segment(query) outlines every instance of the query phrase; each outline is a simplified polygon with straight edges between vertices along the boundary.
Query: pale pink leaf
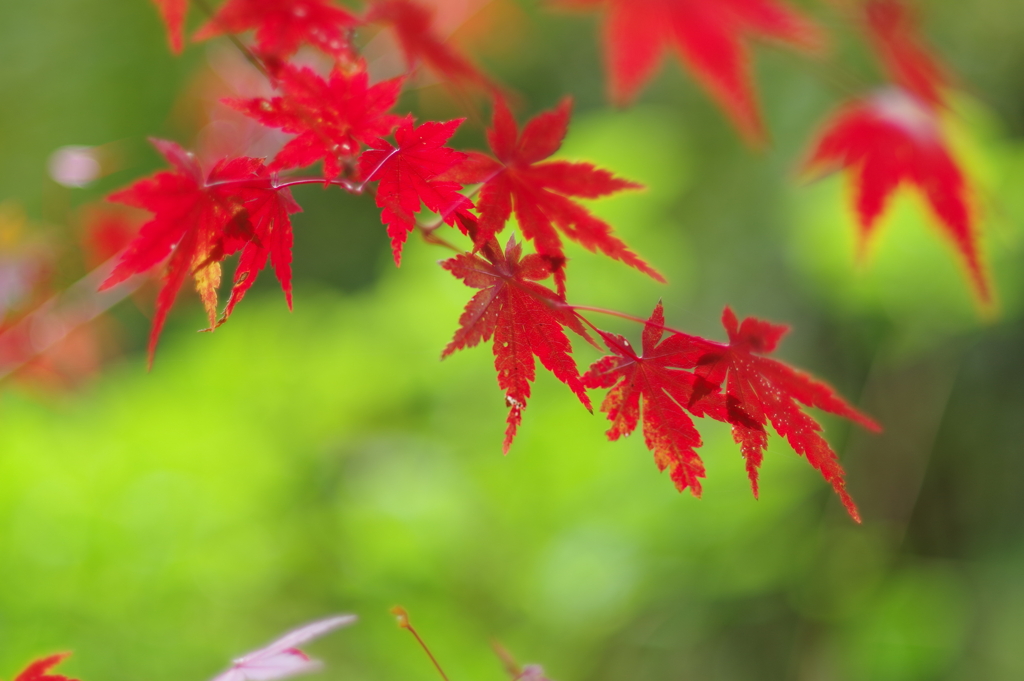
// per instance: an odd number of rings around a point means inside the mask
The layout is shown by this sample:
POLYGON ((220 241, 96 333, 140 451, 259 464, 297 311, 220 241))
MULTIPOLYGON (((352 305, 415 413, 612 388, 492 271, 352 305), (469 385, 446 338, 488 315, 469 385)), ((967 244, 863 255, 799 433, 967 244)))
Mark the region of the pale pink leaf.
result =
POLYGON ((356 621, 356 615, 341 615, 313 622, 290 632, 261 649, 247 654, 234 660, 231 667, 211 681, 272 681, 315 671, 321 667, 321 662, 311 659, 296 647, 321 636, 337 628, 349 625, 356 621))

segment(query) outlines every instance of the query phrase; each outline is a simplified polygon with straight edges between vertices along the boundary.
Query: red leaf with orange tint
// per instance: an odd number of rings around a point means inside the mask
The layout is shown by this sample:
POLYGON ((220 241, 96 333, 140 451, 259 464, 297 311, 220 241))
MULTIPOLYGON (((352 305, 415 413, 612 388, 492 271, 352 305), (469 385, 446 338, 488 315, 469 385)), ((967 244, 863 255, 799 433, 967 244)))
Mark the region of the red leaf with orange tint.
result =
POLYGON ((642 416, 645 444, 654 454, 659 470, 669 469, 671 478, 680 491, 689 488, 696 497, 701 495, 700 478, 705 477, 704 466, 695 450, 703 443, 686 409, 698 416, 709 415, 719 420, 726 420, 725 405, 717 386, 688 371, 712 345, 701 339, 673 332, 665 339, 663 306, 659 302, 645 326, 642 338, 642 353, 636 353, 625 337, 601 331, 602 339, 613 354, 596 361, 582 378, 587 388, 609 388, 601 408, 613 425, 607 432, 610 441, 633 433, 642 416))
POLYGON ((422 206, 439 215, 448 224, 454 224, 458 214, 472 207, 472 203, 459 192, 462 184, 439 178, 467 156, 444 145, 465 119, 458 119, 446 122, 427 122, 415 127, 411 115, 402 120, 395 132, 395 146, 383 139, 376 140, 359 158, 359 169, 364 182, 377 181, 376 202, 382 210, 382 222, 387 226, 396 265, 400 264, 402 249, 408 235, 415 227, 415 215, 422 206))
POLYGON ((394 106, 401 89, 402 79, 394 79, 371 85, 364 66, 353 74, 334 70, 327 81, 310 69, 286 65, 276 72, 282 95, 271 99, 226 100, 227 104, 269 127, 278 128, 298 135, 282 148, 269 167, 273 170, 303 167, 323 159, 326 179, 337 177, 342 171, 344 162, 355 159, 361 148, 390 133, 401 119, 386 112, 394 106))
POLYGON ((821 37, 817 29, 805 19, 776 0, 608 0, 604 3, 579 0, 554 0, 567 7, 587 8, 605 5, 604 45, 606 62, 610 77, 609 89, 612 100, 621 105, 630 102, 655 73, 665 52, 674 50, 687 67, 723 108, 744 135, 755 144, 763 141, 765 134, 751 83, 748 52, 745 42, 746 37, 759 36, 775 39, 801 48, 814 49, 821 43, 821 37))
POLYGON ((303 43, 312 45, 331 55, 338 57, 347 55, 350 51, 349 32, 360 23, 355 16, 326 0, 230 0, 220 8, 215 16, 196 33, 195 40, 203 40, 225 33, 240 33, 253 28, 256 32, 256 50, 260 56, 283 60, 296 52, 303 43))
MULTIPOLYGON (((221 278, 220 260, 244 248, 268 247, 285 239, 290 243, 290 225, 287 214, 298 210, 287 189, 275 189, 269 171, 262 160, 245 157, 220 161, 204 179, 200 166, 192 155, 173 142, 153 140, 154 144, 175 170, 160 172, 110 196, 109 200, 145 209, 155 214, 124 252, 114 270, 101 286, 101 290, 109 288, 138 273, 147 271, 168 259, 162 287, 158 295, 149 343, 149 356, 151 364, 159 336, 169 311, 186 277, 193 275, 212 329, 217 325, 217 291, 221 278)), ((283 253, 279 253, 274 264, 286 294, 290 297, 290 269, 283 253)), ((244 278, 236 283, 232 298, 232 307, 252 282, 244 278)))
POLYGON ((479 217, 478 246, 502 230, 514 211, 525 238, 533 240, 538 253, 551 261, 559 291, 563 291, 565 254, 559 232, 593 252, 599 252, 637 269, 664 283, 664 278, 613 234, 611 227, 571 198, 595 199, 627 189, 639 189, 641 185, 617 177, 588 163, 561 161, 543 161, 559 149, 567 132, 572 102, 566 98, 556 109, 537 115, 519 132, 516 122, 503 100, 498 98, 495 103, 493 126, 488 132, 488 140, 496 159, 477 153, 470 153, 467 160, 446 176, 464 184, 483 184, 477 202, 479 217))
POLYGON ((506 403, 510 409, 503 449, 507 453, 514 438, 528 400, 535 375, 535 357, 561 381, 567 385, 589 410, 591 405, 571 354, 571 344, 563 329, 568 328, 582 336, 586 334, 576 313, 566 307, 564 297, 537 283, 552 275, 550 263, 540 255, 532 254, 522 257, 522 247, 511 237, 503 253, 493 237, 474 254, 465 253, 443 262, 442 266, 470 287, 481 289, 469 302, 459 320, 459 329, 442 354, 442 358, 460 349, 472 347, 493 337, 493 347, 499 387, 505 392, 506 403))
POLYGON ((920 191, 931 207, 944 231, 960 254, 980 300, 987 305, 991 300, 991 287, 979 253, 978 237, 969 206, 968 190, 963 173, 947 148, 936 116, 925 102, 902 90, 888 89, 869 99, 849 104, 835 115, 818 141, 807 165, 807 170, 842 168, 851 173, 856 191, 856 208, 860 223, 862 246, 871 235, 889 197, 903 183, 911 184, 920 191))
MULTIPOLYGON (((819 471, 838 493, 850 515, 859 522, 856 506, 845 489, 844 474, 835 453, 820 434, 821 426, 803 411, 802 404, 850 419, 873 431, 881 430, 877 424, 838 397, 830 387, 775 360, 761 356, 772 352, 788 328, 748 317, 740 324, 731 309, 725 308, 722 320, 729 336, 729 346, 704 342, 703 354, 696 362, 696 374, 715 387, 725 384, 726 419, 732 426, 734 440, 740 445, 754 492, 756 497, 758 470, 768 441, 765 427, 768 423, 819 471)), ((705 399, 698 393, 689 408, 705 399)))

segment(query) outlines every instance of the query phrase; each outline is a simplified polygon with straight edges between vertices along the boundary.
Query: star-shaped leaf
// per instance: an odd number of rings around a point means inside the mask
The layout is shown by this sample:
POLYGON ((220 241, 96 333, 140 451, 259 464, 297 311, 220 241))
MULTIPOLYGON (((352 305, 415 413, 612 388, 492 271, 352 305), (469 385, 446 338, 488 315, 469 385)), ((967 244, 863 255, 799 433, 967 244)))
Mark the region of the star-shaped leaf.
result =
POLYGON ((672 332, 666 339, 663 306, 659 302, 644 328, 641 353, 636 353, 625 337, 605 332, 600 333, 611 354, 595 362, 583 377, 584 385, 590 388, 609 388, 601 408, 613 425, 607 432, 610 441, 633 433, 642 416, 645 444, 654 454, 659 470, 669 469, 671 478, 680 491, 689 488, 696 497, 701 495, 700 478, 705 477, 705 469, 696 450, 703 442, 686 410, 698 416, 708 415, 725 421, 725 405, 717 387, 688 371, 711 345, 698 338, 672 332))
POLYGON ((492 338, 498 384, 504 392, 509 412, 503 450, 508 452, 522 418, 535 376, 535 357, 561 381, 567 385, 589 410, 591 405, 571 354, 571 344, 563 329, 568 328, 586 338, 586 333, 577 314, 566 306, 563 297, 538 283, 553 274, 548 260, 536 254, 522 256, 522 247, 512 237, 503 252, 494 238, 483 245, 477 254, 462 254, 443 262, 442 266, 470 287, 480 289, 468 303, 459 321, 459 328, 441 356, 446 357, 457 350, 474 346, 492 338))
POLYGON ((844 473, 835 453, 820 434, 822 427, 800 407, 806 405, 850 419, 873 431, 881 430, 877 424, 838 397, 830 387, 776 360, 762 356, 772 353, 788 328, 748 317, 740 324, 731 309, 725 308, 722 319, 729 336, 729 345, 705 345, 694 372, 712 386, 725 385, 726 419, 732 426, 734 439, 741 448, 755 495, 758 489, 758 470, 768 441, 765 427, 769 422, 780 436, 785 437, 796 452, 804 456, 834 488, 852 517, 860 521, 855 504, 845 489, 844 473))
POLYGON ((641 185, 617 177, 588 163, 563 161, 544 161, 558 150, 567 131, 571 110, 571 101, 566 99, 555 109, 538 115, 520 131, 505 102, 500 97, 495 101, 494 120, 487 137, 496 159, 474 152, 447 176, 463 184, 483 184, 477 202, 480 222, 477 245, 483 243, 502 230, 514 211, 524 237, 533 241, 539 254, 550 260, 559 291, 563 291, 565 254, 559 232, 593 252, 599 252, 637 269, 662 282, 664 278, 612 233, 611 227, 572 199, 592 199, 610 195, 626 189, 639 189, 641 185))
POLYGON ((323 160, 325 176, 330 179, 342 174, 344 162, 355 159, 361 148, 390 133, 401 119, 386 112, 394 106, 401 89, 402 79, 394 79, 371 85, 363 64, 354 74, 335 69, 326 81, 311 69, 285 65, 276 74, 282 95, 269 99, 262 98, 226 100, 229 105, 269 127, 278 128, 298 135, 282 148, 270 165, 271 170, 301 167, 323 160))
POLYGON ((395 146, 383 139, 376 140, 359 158, 359 169, 364 182, 377 181, 376 202, 382 210, 382 220, 390 237, 396 265, 400 264, 402 249, 408 235, 415 227, 415 215, 423 205, 429 210, 440 215, 446 223, 453 224, 460 213, 472 207, 472 203, 459 192, 461 184, 440 177, 464 159, 466 155, 444 145, 465 119, 458 119, 446 122, 427 122, 415 127, 412 117, 408 115, 399 125, 395 133, 395 146))

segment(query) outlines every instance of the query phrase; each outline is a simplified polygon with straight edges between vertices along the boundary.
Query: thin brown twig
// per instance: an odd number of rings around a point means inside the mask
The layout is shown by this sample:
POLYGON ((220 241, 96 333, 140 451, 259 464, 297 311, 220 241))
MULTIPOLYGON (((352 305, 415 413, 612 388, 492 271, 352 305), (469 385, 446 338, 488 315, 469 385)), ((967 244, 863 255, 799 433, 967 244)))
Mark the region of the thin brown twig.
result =
POLYGON ((396 617, 399 627, 406 629, 412 634, 426 653, 444 681, 450 681, 437 660, 424 641, 409 621, 408 613, 400 606, 395 606, 390 610, 396 617))

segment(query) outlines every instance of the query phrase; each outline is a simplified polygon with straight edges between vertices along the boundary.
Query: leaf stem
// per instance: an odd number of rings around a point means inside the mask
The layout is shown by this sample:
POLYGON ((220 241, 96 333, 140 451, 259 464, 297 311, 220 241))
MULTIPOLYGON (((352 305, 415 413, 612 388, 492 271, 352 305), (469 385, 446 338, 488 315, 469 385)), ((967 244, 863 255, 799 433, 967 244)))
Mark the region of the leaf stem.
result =
POLYGON ((323 178, 294 178, 279 184, 272 185, 272 189, 276 190, 295 186, 313 184, 327 184, 341 187, 350 193, 358 195, 363 193, 366 183, 354 183, 349 180, 341 179, 330 180, 323 178))
MULTIPOLYGON (((692 338, 694 334, 690 334, 666 325, 656 324, 636 316, 616 311, 598 307, 576 305, 565 303, 564 307, 577 311, 583 311, 612 316, 642 324, 646 326, 652 326, 670 333, 692 338)), ((727 348, 728 344, 710 340, 702 339, 709 344, 723 348, 727 348)), ((599 332, 601 331, 582 315, 579 315, 586 323, 599 332)))
POLYGON ((412 634, 426 653, 444 681, 450 681, 439 663, 429 648, 412 625, 409 619, 408 614, 402 606, 396 606, 390 610, 396 617, 398 626, 407 630, 412 634))

